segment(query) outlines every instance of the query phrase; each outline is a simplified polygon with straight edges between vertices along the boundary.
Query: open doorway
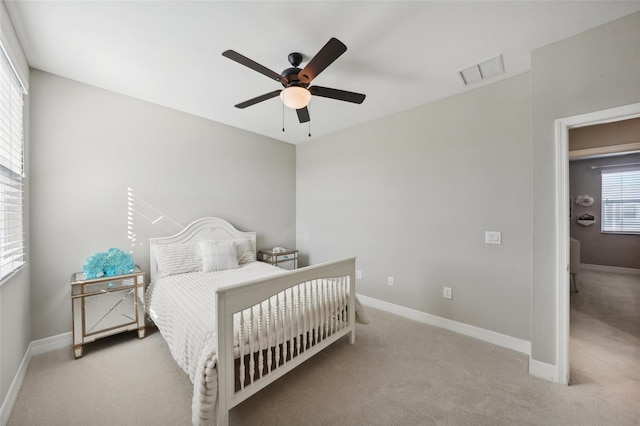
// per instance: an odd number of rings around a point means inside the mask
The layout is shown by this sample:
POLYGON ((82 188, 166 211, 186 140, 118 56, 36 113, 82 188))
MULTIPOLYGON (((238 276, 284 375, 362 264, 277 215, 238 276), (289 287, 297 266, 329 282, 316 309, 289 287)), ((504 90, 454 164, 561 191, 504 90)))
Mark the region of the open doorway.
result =
POLYGON ((630 392, 638 388, 628 373, 640 367, 636 354, 640 350, 640 207, 636 200, 640 197, 640 117, 615 122, 569 129, 570 232, 570 385, 594 384, 609 390, 625 388, 630 392))
POLYGON ((569 192, 569 129, 624 120, 640 117, 640 103, 629 105, 556 120, 556 230, 556 245, 558 256, 556 267, 556 322, 557 326, 556 355, 556 363, 559 382, 563 384, 570 384, 570 264, 570 223, 568 219, 570 215, 569 192))

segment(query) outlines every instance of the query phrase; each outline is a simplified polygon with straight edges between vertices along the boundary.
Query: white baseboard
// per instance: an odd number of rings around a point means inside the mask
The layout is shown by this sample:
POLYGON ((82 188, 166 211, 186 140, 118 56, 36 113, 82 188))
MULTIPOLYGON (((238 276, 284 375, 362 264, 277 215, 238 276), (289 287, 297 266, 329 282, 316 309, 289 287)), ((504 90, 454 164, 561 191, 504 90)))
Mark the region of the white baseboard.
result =
MULTIPOLYGON (((27 349, 9 389, 0 409, 0 425, 5 426, 8 422, 11 413, 17 399, 18 394, 23 382, 30 359, 30 354, 29 349, 27 349)), ((29 347, 31 347, 30 343, 29 347)))
POLYGON ((560 383, 560 379, 557 367, 554 365, 549 364, 529 358, 529 374, 533 376, 547 380, 556 383, 560 383))
POLYGON ((64 333, 46 338, 33 341, 29 344, 30 356, 36 355, 58 349, 72 346, 73 341, 72 332, 64 333))
POLYGON ((632 268, 620 267, 603 265, 587 264, 582 263, 581 268, 585 270, 614 273, 634 275, 640 275, 640 269, 632 268))
POLYGON ((5 426, 8 422, 11 413, 17 399, 18 393, 21 388, 30 361, 32 356, 44 353, 53 350, 72 346, 72 333, 70 332, 43 339, 32 341, 29 345, 22 360, 0 409, 0 425, 5 426))
POLYGON ((358 294, 358 298, 363 304, 391 313, 417 321, 449 330, 490 343, 531 356, 531 345, 529 341, 524 340, 459 322, 398 305, 366 296, 358 294))

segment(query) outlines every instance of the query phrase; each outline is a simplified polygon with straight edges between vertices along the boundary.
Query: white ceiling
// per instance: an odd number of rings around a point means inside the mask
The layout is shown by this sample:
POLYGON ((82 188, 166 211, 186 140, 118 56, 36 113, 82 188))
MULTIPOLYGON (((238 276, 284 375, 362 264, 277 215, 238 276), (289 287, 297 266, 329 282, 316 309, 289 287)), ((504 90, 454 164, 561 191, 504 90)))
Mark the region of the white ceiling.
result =
POLYGON ((289 66, 286 55, 297 50, 305 56, 302 66, 333 36, 348 46, 348 51, 315 79, 313 84, 367 94, 367 99, 360 105, 314 97, 309 107, 312 139, 497 81, 530 70, 530 51, 640 10, 640 1, 617 2, 613 1, 500 1, 496 2, 412 1, 64 1, 4 0, 31 67, 291 143, 307 142, 308 125, 298 123, 295 111, 286 109, 284 115, 286 132, 282 132, 283 108, 278 97, 242 110, 232 105, 279 88, 280 84, 220 55, 225 49, 232 49, 279 73, 289 66), (503 55, 506 75, 467 88, 463 86, 456 72, 499 54, 503 55))

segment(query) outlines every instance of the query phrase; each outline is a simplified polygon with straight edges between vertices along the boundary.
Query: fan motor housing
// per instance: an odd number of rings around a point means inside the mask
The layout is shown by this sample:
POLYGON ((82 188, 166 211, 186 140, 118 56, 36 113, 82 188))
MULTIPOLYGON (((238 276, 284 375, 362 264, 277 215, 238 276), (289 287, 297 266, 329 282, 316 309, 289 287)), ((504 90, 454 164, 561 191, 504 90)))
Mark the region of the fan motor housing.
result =
POLYGON ((298 73, 302 70, 296 67, 292 67, 284 70, 280 75, 287 80, 287 84, 282 83, 284 87, 297 86, 307 88, 310 84, 300 82, 298 77, 298 73))

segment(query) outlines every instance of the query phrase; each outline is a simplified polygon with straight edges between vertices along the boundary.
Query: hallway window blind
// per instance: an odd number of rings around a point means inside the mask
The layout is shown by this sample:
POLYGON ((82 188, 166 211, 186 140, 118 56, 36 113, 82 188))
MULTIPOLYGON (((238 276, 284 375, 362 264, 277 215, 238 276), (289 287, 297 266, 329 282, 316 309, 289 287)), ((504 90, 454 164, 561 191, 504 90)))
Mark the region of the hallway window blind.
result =
POLYGON ((636 170, 616 171, 602 171, 602 211, 601 232, 606 233, 633 234, 640 234, 640 168, 636 170))
POLYGON ((0 280, 4 279, 25 264, 24 198, 23 183, 25 177, 24 172, 23 110, 23 89, 2 49, 0 49, 0 280))

